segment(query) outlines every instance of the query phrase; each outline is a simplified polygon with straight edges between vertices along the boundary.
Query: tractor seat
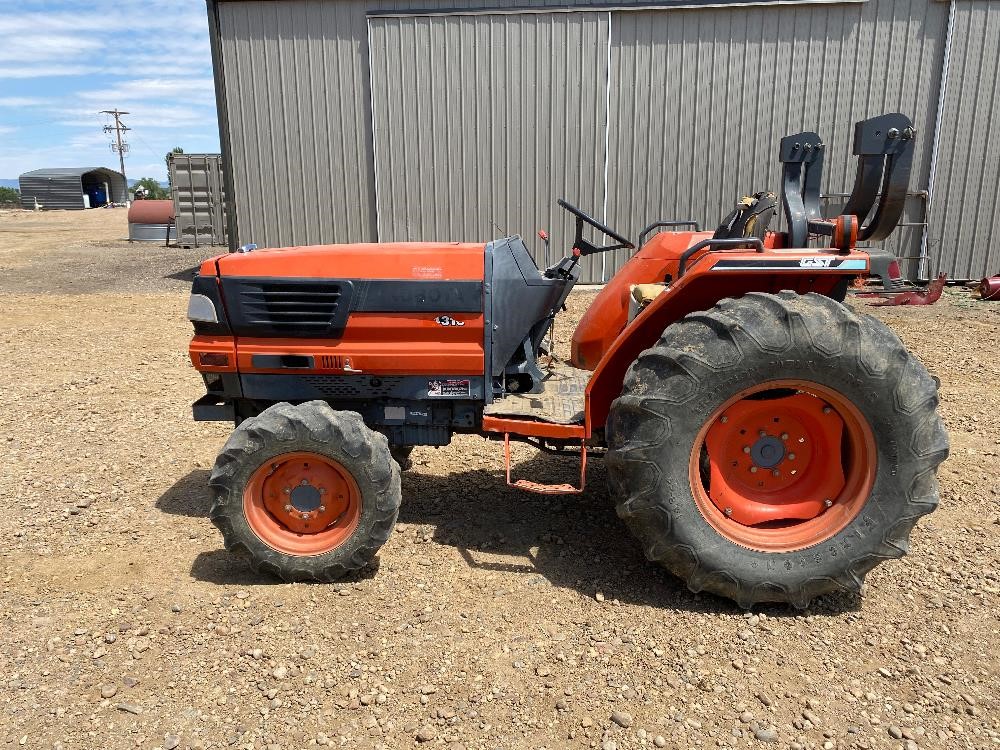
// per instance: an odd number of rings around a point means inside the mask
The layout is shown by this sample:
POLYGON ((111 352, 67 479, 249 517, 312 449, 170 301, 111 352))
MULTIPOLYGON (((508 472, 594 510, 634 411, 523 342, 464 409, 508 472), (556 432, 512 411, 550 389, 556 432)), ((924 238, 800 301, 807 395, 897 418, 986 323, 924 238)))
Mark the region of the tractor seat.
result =
POLYGON ((777 209, 777 196, 773 193, 765 191, 742 197, 737 203, 733 211, 725 217, 713 236, 713 239, 728 239, 748 237, 756 237, 763 240, 777 209))

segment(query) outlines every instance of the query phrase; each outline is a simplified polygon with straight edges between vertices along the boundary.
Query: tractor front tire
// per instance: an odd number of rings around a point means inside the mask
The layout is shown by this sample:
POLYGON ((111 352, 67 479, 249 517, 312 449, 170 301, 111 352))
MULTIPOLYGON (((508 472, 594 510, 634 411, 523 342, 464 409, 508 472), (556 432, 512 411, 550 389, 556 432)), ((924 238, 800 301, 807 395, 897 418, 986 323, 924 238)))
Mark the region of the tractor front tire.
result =
POLYGON ((816 597, 836 590, 860 593, 865 575, 881 561, 905 555, 909 535, 918 518, 934 510, 939 501, 936 468, 948 455, 948 440, 937 412, 938 396, 934 380, 891 330, 870 316, 860 316, 825 296, 784 292, 777 295, 755 293, 721 302, 669 326, 658 343, 640 355, 627 374, 621 396, 613 403, 607 426, 609 483, 620 514, 649 557, 682 578, 693 592, 707 591, 733 600, 744 609, 761 602, 787 602, 802 610, 816 597))
POLYGON ((390 536, 397 517, 401 499, 399 467, 391 456, 386 437, 369 429, 355 412, 335 411, 322 400, 296 405, 279 403, 242 422, 233 432, 216 461, 209 483, 214 496, 210 517, 222 533, 226 549, 247 559, 253 571, 270 573, 286 581, 332 581, 365 567, 390 536))

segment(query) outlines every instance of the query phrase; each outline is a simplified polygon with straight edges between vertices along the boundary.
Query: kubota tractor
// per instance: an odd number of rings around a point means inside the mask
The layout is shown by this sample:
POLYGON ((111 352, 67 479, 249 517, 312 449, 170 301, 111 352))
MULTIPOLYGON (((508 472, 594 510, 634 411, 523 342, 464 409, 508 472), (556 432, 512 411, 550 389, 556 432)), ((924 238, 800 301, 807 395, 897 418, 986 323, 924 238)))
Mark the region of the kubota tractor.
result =
POLYGON ((598 295, 574 332, 570 362, 556 362, 545 349, 546 336, 579 276, 579 257, 634 246, 628 239, 563 200, 559 204, 576 217, 572 251, 550 268, 538 270, 524 241, 515 235, 483 244, 454 242, 333 245, 262 250, 249 247, 204 262, 194 283, 188 314, 196 329, 189 353, 208 390, 193 406, 196 420, 234 420, 236 427, 211 472, 212 516, 228 549, 244 554, 253 568, 291 580, 333 580, 366 566, 391 533, 401 500, 400 477, 412 446, 444 446, 454 433, 475 433, 504 442, 510 484, 510 440, 580 454, 580 486, 517 481, 513 485, 533 492, 579 492, 584 485, 587 454, 603 456, 616 509, 651 559, 665 566, 693 589, 732 598, 743 607, 774 600, 804 607, 817 595, 836 590, 859 591, 866 573, 882 560, 903 556, 913 524, 939 503, 935 469, 949 452, 939 415, 936 382, 886 326, 841 304, 849 283, 869 270, 869 257, 855 242, 886 238, 900 218, 913 150, 913 130, 907 117, 891 113, 856 124, 853 152, 860 158, 855 187, 841 216, 824 219, 818 192, 825 146, 814 132, 782 139, 784 232, 768 230, 778 199, 770 192, 743 199, 714 233, 689 222, 655 222, 639 236, 638 250, 598 295), (613 240, 605 247, 584 237, 587 226, 613 240))

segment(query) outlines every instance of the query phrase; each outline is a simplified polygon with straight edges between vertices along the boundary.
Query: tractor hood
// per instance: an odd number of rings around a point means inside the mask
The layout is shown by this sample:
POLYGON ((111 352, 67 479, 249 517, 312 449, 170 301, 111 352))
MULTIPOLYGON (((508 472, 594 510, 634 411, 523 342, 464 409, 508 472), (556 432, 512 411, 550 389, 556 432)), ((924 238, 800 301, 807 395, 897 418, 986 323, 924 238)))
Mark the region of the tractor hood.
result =
POLYGON ((205 262, 200 274, 227 277, 373 279, 392 279, 422 281, 452 281, 456 280, 483 281, 485 245, 466 243, 410 243, 325 245, 253 250, 223 255, 205 262))

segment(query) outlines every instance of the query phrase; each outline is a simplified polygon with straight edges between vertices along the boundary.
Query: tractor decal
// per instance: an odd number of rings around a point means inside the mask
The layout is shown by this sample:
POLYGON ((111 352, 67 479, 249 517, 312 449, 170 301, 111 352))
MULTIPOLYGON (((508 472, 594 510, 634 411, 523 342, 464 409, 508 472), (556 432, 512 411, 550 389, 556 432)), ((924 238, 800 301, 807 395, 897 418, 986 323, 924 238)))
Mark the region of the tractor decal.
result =
POLYGON ((838 271, 853 270, 863 271, 867 269, 867 261, 859 258, 808 257, 804 258, 786 260, 774 259, 751 260, 743 259, 720 260, 712 267, 712 271, 770 271, 797 270, 801 269, 838 271))
POLYGON ((447 379, 443 380, 432 380, 428 382, 428 397, 458 397, 469 398, 471 391, 471 381, 468 379, 447 379))

